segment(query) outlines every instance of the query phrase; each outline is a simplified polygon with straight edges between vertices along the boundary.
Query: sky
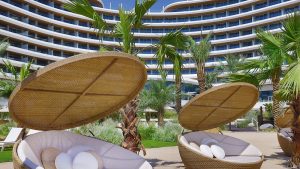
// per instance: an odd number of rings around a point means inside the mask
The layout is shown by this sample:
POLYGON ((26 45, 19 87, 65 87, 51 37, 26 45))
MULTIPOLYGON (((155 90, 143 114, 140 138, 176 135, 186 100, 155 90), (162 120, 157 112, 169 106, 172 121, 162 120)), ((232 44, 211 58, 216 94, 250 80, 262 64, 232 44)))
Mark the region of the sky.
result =
MULTIPOLYGON (((121 3, 124 8, 128 10, 132 9, 134 6, 135 0, 102 0, 104 4, 105 8, 110 8, 110 1, 111 3, 111 8, 114 9, 118 9, 121 3)), ((150 10, 152 12, 161 12, 164 5, 165 6, 166 6, 171 3, 179 1, 183 1, 181 0, 157 0, 157 1, 154 5, 150 10)))

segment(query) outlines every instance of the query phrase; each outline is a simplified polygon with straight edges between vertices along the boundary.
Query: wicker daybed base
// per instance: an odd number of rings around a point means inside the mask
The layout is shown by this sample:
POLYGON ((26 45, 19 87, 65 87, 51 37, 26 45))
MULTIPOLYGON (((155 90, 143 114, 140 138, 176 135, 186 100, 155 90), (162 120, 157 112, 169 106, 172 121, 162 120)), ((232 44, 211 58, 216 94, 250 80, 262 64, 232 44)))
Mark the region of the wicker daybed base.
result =
MULTIPOLYGON (((214 158, 210 158, 205 156, 200 153, 196 152, 191 148, 183 143, 181 139, 180 138, 184 136, 179 136, 178 139, 178 146, 180 154, 181 157, 184 164, 187 169, 198 169, 202 168, 209 169, 260 169, 263 162, 264 158, 265 157, 261 156, 261 160, 257 161, 258 162, 246 163, 238 163, 221 160, 214 158)), ((206 132, 194 132, 191 134, 201 134, 206 132)), ((229 138, 231 138, 235 140, 238 140, 244 143, 247 143, 243 141, 232 137, 229 138)), ((229 136, 220 135, 220 136, 225 137, 229 137, 229 136)), ((210 134, 206 133, 209 135, 213 135, 214 134, 210 134)))
POLYGON ((287 138, 282 135, 281 136, 278 132, 277 135, 277 136, 279 144, 285 155, 290 157, 292 154, 292 142, 287 138))

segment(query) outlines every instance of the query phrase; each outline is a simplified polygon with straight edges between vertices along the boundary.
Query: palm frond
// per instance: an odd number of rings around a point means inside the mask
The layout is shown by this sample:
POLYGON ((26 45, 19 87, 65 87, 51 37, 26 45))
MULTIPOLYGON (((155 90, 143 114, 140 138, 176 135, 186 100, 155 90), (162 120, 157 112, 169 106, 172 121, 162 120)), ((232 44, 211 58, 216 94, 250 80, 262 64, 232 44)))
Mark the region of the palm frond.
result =
POLYGON ((99 36, 103 34, 105 30, 108 30, 108 25, 105 21, 94 9, 91 5, 88 0, 71 0, 64 4, 64 8, 72 12, 77 14, 82 15, 91 19, 92 21, 92 27, 98 30, 98 32, 97 30, 99 36))
POLYGON ((142 18, 151 7, 155 4, 157 0, 143 0, 141 4, 139 1, 140 0, 135 0, 135 9, 134 7, 135 13, 135 17, 134 24, 135 28, 139 28, 143 25, 142 20, 142 18))
POLYGON ((279 94, 280 94, 282 98, 297 98, 300 93, 300 61, 297 62, 290 65, 289 69, 286 74, 283 78, 281 82, 280 90, 279 94))
POLYGON ((9 43, 8 41, 7 43, 7 38, 6 38, 0 41, 0 57, 4 57, 3 56, 6 51, 6 50, 10 44, 9 43))
POLYGON ((244 82, 252 84, 258 87, 260 86, 260 82, 255 75, 251 74, 230 74, 229 77, 228 76, 230 82, 244 82))

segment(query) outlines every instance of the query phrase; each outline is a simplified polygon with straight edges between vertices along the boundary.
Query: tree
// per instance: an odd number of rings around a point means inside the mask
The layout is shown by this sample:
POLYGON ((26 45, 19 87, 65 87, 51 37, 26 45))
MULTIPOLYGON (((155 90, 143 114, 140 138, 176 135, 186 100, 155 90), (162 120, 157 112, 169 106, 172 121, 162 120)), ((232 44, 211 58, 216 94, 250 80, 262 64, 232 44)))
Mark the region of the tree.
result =
MULTIPOLYGON (((13 91, 20 81, 22 81, 27 77, 30 75, 31 62, 26 65, 25 64, 21 66, 20 71, 16 70, 18 69, 12 65, 10 61, 7 61, 3 60, 4 65, 6 70, 7 70, 7 74, 3 69, 0 69, 0 72, 4 78, 4 79, 0 81, 0 86, 1 90, 0 92, 0 96, 7 98, 9 98, 9 97, 13 91), (9 72, 10 76, 8 74, 9 72)), ((0 43, 0 57, 3 57, 9 45, 9 42, 7 42, 7 39, 3 39, 0 43)))
MULTIPOLYGON (((125 53, 132 54, 137 57, 134 50, 135 45, 134 36, 132 29, 143 27, 142 18, 157 0, 144 0, 141 2, 138 0, 135 1, 135 8, 130 11, 126 11, 120 7, 119 12, 120 21, 116 24, 114 26, 106 23, 104 19, 96 12, 87 0, 71 0, 70 2, 66 3, 64 7, 68 10, 74 13, 82 15, 91 19, 92 26, 95 30, 100 38, 104 33, 110 34, 115 37, 121 39, 120 46, 125 53)), ((124 140, 122 143, 122 147, 134 152, 138 153, 142 149, 145 155, 145 151, 143 146, 141 143, 141 138, 138 132, 137 127, 138 120, 137 115, 138 105, 139 99, 138 101, 137 97, 130 102, 120 110, 123 116, 123 122, 121 128, 123 132, 124 140)))
POLYGON ((288 56, 289 67, 280 83, 280 89, 275 93, 276 98, 282 101, 288 102, 289 105, 294 114, 294 117, 292 125, 292 129, 294 134, 293 139, 293 144, 292 161, 299 169, 300 163, 300 124, 298 124, 298 121, 300 113, 300 15, 295 13, 293 15, 289 16, 289 18, 284 22, 282 31, 281 36, 283 40, 282 47, 285 51, 288 56))
POLYGON ((209 54, 211 50, 211 45, 210 40, 211 34, 209 34, 197 44, 196 43, 192 38, 190 38, 191 44, 190 50, 192 57, 192 58, 196 65, 197 71, 197 79, 199 84, 200 92, 200 93, 205 91, 206 90, 205 68, 205 63, 209 56, 209 54))
MULTIPOLYGON (((265 83, 266 80, 271 79, 272 84, 273 88, 273 93, 276 93, 278 91, 280 84, 280 78, 283 73, 282 66, 286 61, 287 55, 283 46, 283 41, 282 34, 278 33, 277 34, 273 34, 267 31, 257 30, 256 34, 258 38, 262 43, 261 47, 260 49, 263 55, 259 60, 248 60, 243 64, 240 67, 241 70, 244 70, 243 75, 239 74, 239 73, 231 75, 230 76, 231 81, 243 81, 254 84, 254 85, 259 86, 265 83)), ((272 111, 275 122, 277 117, 281 114, 280 107, 280 103, 277 98, 273 97, 273 109, 272 111)))
POLYGON ((17 85, 26 78, 30 75, 31 62, 30 62, 27 64, 23 64, 20 69, 20 71, 16 70, 18 69, 12 65, 10 61, 7 61, 3 60, 3 62, 7 71, 7 73, 2 69, 0 69, 0 71, 2 75, 5 79, 0 81, 0 88, 2 89, 0 92, 0 96, 7 98, 9 98, 11 94, 17 85))
POLYGON ((157 49, 155 56, 157 58, 158 62, 158 67, 160 71, 161 72, 166 59, 169 59, 173 64, 173 71, 175 74, 176 96, 176 101, 175 99, 176 104, 175 108, 178 114, 181 108, 181 91, 182 75, 181 71, 183 66, 183 58, 177 51, 177 49, 182 50, 187 50, 189 49, 191 44, 190 43, 189 37, 185 35, 179 30, 177 30, 177 31, 169 33, 164 36, 160 38, 158 43, 153 46, 157 49))
POLYGON ((170 103, 174 101, 175 95, 175 86, 173 85, 167 85, 165 77, 161 80, 154 81, 154 80, 149 81, 149 84, 148 89, 144 89, 140 95, 142 104, 144 108, 149 108, 153 109, 157 111, 158 119, 158 123, 159 127, 164 125, 164 120, 165 106, 170 103))

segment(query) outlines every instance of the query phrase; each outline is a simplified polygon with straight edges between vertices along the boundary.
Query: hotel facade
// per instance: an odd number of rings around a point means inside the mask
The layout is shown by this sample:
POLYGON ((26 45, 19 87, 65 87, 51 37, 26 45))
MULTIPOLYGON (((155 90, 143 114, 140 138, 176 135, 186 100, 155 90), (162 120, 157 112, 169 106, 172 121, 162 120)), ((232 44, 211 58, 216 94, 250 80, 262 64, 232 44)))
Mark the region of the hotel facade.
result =
MULTIPOLYGON (((144 60, 147 65, 148 76, 151 80, 160 78, 157 68, 157 61, 154 56, 155 50, 150 45, 157 43, 160 37, 172 31, 180 29, 183 33, 192 37, 197 43, 211 31, 212 35, 211 41, 212 45, 212 50, 206 64, 206 72, 214 71, 214 67, 222 64, 226 64, 224 57, 230 54, 239 55, 247 59, 257 59, 262 56, 259 50, 260 42, 256 37, 255 30, 259 28, 270 31, 274 33, 281 31, 282 21, 286 19, 289 14, 300 9, 300 0, 192 0, 188 1, 181 1, 167 5, 161 12, 149 12, 143 19, 145 27, 133 31, 136 43, 136 48, 143 49, 138 55, 144 60)), ((37 69, 56 61, 81 53, 93 52, 99 50, 99 46, 103 44, 115 50, 120 50, 119 44, 120 39, 115 38, 105 35, 99 40, 94 31, 90 26, 89 19, 85 17, 67 11, 62 7, 66 0, 0 0, 0 37, 8 37, 10 44, 8 48, 4 59, 0 59, 0 65, 3 66, 3 60, 8 59, 14 65, 18 67, 29 61, 33 62, 32 69, 37 69)), ((197 86, 195 65, 188 51, 179 51, 184 57, 183 80, 185 84, 184 90, 187 92, 192 92, 196 90, 197 86)), ((110 24, 116 24, 119 19, 117 10, 107 9, 100 0, 91 0, 90 2, 103 18, 110 24)), ((261 88, 260 102, 267 102, 272 100, 271 84, 267 84, 261 88)), ((168 72, 168 78, 171 82, 173 78, 172 65, 170 61, 166 60, 164 67, 168 72)), ((221 84, 223 75, 221 74, 215 84, 216 85, 221 84)))

